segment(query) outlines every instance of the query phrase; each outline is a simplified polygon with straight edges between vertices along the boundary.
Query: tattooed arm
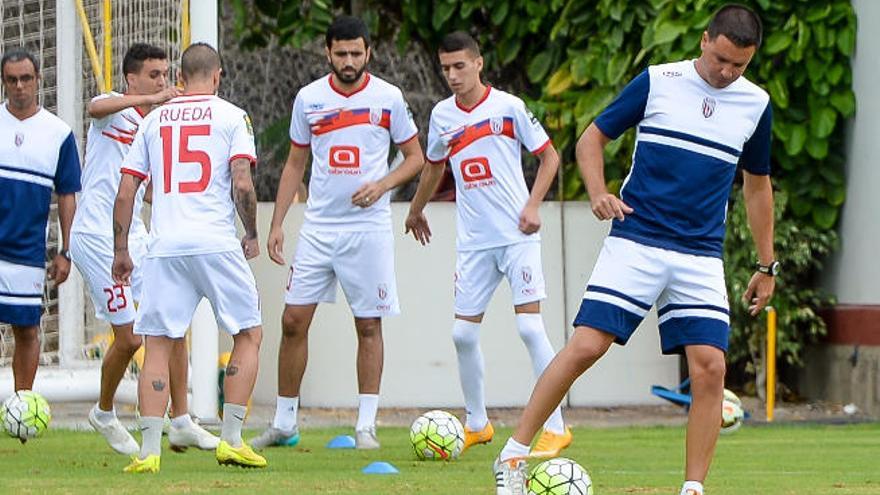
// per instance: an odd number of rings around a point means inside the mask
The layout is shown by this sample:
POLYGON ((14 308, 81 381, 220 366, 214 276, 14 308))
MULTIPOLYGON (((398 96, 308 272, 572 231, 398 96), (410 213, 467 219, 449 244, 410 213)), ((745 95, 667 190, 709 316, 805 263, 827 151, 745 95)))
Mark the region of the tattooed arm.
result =
POLYGON ((243 158, 237 158, 231 163, 233 188, 233 197, 237 211, 245 230, 245 234, 241 242, 245 258, 250 259, 259 255, 258 236, 256 218, 257 203, 255 190, 251 174, 251 162, 243 158))
POLYGON ((128 251, 128 237, 133 211, 135 195, 143 179, 127 173, 122 173, 121 179, 114 206, 113 215, 114 255, 112 274, 114 282, 127 285, 134 267, 128 251))

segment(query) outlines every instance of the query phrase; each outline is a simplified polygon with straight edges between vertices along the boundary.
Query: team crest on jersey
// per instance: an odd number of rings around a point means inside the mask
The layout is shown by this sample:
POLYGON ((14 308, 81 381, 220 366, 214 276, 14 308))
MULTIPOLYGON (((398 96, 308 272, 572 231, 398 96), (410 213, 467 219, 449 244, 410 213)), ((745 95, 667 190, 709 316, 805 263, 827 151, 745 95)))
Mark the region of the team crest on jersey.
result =
POLYGON ((370 121, 372 125, 379 125, 382 119, 383 112, 382 108, 370 108, 370 121))
POLYGON ((704 118, 708 118, 712 116, 715 110, 716 104, 716 100, 713 98, 708 96, 703 99, 702 104, 702 113, 704 118))
POLYGON ((492 117, 490 120, 490 129, 493 134, 498 135, 502 134, 503 128, 503 118, 499 117, 492 117))
POLYGON ((382 300, 386 299, 388 295, 388 289, 386 284, 379 284, 377 287, 377 293, 378 297, 382 300))
POLYGON ((527 284, 531 283, 532 279, 532 272, 531 267, 527 266, 522 268, 522 274, 521 272, 523 282, 527 284))
POLYGON ((24 141, 24 134, 20 132, 16 132, 14 139, 15 146, 20 148, 24 141))

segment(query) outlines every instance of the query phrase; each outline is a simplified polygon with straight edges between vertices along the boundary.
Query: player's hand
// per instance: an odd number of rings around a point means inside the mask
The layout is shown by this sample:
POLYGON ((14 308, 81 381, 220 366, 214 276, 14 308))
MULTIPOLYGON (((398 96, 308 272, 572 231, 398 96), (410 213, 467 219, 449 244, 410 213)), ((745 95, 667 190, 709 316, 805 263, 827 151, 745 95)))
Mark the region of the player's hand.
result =
POLYGON ((352 196, 352 204, 364 208, 370 207, 373 204, 378 201, 387 190, 380 182, 369 182, 362 185, 352 196))
POLYGON ((165 89, 159 92, 149 96, 149 102, 154 105, 160 104, 180 95, 180 90, 177 88, 172 86, 165 89))
POLYGON ((405 222, 405 234, 411 232, 415 240, 419 242, 424 246, 430 242, 430 238, 432 234, 429 225, 425 216, 422 212, 416 212, 410 211, 405 222))
POLYGON ((617 197, 609 193, 605 193, 591 198, 591 207, 593 212, 597 219, 604 221, 614 218, 623 221, 626 215, 632 213, 634 210, 617 197))
POLYGON ((272 261, 279 265, 285 265, 283 249, 284 237, 283 229, 273 227, 270 231, 267 242, 267 247, 269 256, 272 261))
POLYGON ((130 278, 134 268, 133 262, 127 250, 115 251, 112 267, 112 278, 115 284, 130 285, 130 278))
POLYGON ((253 237, 243 236, 241 240, 241 244, 244 256, 247 260, 252 259, 260 255, 259 250, 258 237, 256 236, 253 237))
POLYGON ((70 270, 71 261, 61 254, 56 254, 48 270, 48 278, 54 281, 57 286, 67 280, 70 270))
POLYGON ((752 277, 746 290, 743 295, 743 301, 749 304, 749 313, 753 316, 757 316, 765 307, 769 302, 775 290, 775 277, 759 272, 755 272, 752 277))
POLYGON ((534 206, 526 205, 520 215, 518 227, 521 232, 528 235, 537 232, 541 226, 541 222, 538 210, 538 208, 534 206))

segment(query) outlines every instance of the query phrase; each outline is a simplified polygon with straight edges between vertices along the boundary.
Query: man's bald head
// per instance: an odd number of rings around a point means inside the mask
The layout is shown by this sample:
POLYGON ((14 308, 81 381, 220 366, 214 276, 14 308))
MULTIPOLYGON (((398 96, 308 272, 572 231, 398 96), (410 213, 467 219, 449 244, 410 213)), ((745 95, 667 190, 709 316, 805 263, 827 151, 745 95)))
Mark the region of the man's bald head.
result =
POLYGON ((191 82, 211 79, 221 68, 221 61, 218 52, 212 47, 205 43, 194 43, 185 50, 181 58, 181 74, 185 82, 191 82))

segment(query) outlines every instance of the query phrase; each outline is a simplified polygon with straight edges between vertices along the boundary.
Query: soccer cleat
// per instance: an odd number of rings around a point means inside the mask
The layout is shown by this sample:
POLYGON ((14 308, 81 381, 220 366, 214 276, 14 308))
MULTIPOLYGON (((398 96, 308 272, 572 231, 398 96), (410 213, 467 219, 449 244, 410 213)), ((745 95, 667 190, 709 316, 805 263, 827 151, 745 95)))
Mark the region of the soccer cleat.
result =
POLYGON ((268 463, 265 458, 253 451, 251 447, 244 443, 239 447, 235 448, 225 441, 221 440, 216 449, 216 457, 218 464, 223 465, 239 466, 245 468, 261 468, 266 467, 268 463))
POLYGON ((494 436, 494 428, 490 421, 486 425, 481 431, 474 431, 465 426, 464 431, 464 444, 462 450, 462 454, 471 446, 479 444, 485 444, 491 442, 494 436))
POLYGON ((106 424, 100 422, 97 417, 97 404, 89 410, 88 420, 91 426, 104 437, 111 448, 118 453, 130 456, 139 453, 139 447, 137 443, 130 433, 125 429, 115 416, 113 420, 106 424))
POLYGON ((376 435, 376 430, 375 425, 361 430, 356 430, 355 444, 355 448, 361 450, 365 450, 380 449, 380 444, 376 435))
POLYGON ((566 427, 565 434, 557 434, 545 429, 539 438, 535 446, 530 453, 530 457, 541 458, 549 458, 558 457, 561 451, 571 444, 573 436, 570 428, 566 427))
POLYGON ((136 454, 131 457, 131 463, 122 470, 126 473, 158 473, 160 469, 160 455, 149 455, 144 459, 138 458, 136 454))
POLYGON ((292 447, 297 445, 300 440, 300 434, 296 425, 291 431, 284 431, 270 426, 259 436, 251 440, 251 445, 254 449, 261 450, 267 447, 282 446, 292 447))
POLYGON ((192 422, 189 426, 178 428, 171 426, 168 435, 169 443, 172 450, 176 452, 182 452, 186 451, 188 447, 195 447, 202 450, 214 450, 219 446, 220 439, 206 430, 196 423, 192 422))
POLYGON ((522 458, 514 458, 501 462, 500 457, 495 460, 494 467, 494 472, 496 484, 496 495, 526 495, 527 465, 526 460, 522 458))

